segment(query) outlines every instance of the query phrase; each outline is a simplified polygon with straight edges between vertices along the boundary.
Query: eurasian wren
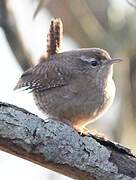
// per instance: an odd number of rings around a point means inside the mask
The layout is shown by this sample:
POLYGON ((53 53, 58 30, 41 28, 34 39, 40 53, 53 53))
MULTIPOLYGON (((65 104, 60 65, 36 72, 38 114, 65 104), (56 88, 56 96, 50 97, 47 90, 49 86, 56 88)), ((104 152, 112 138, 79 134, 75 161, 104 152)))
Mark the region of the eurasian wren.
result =
POLYGON ((112 73, 113 63, 119 62, 122 59, 116 58, 112 59, 106 51, 98 48, 82 48, 84 49, 79 49, 56 54, 50 56, 49 59, 43 56, 41 60, 36 66, 31 68, 24 72, 15 88, 16 89, 20 88, 25 87, 32 90, 36 104, 42 111, 57 120, 62 121, 70 125, 79 130, 81 128, 102 115, 109 107, 113 101, 115 93, 115 87, 114 82, 112 78, 112 73))

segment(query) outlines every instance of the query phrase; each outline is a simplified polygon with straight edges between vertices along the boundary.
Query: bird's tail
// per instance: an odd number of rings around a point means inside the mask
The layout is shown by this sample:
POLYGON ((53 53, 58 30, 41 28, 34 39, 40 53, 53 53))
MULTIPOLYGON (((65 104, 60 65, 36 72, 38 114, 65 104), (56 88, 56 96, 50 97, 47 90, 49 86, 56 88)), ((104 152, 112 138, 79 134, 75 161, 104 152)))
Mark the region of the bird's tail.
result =
POLYGON ((63 26, 62 22, 60 18, 55 18, 51 20, 51 22, 49 32, 47 36, 47 57, 49 57, 49 56, 60 52, 61 51, 61 47, 63 34, 63 26))

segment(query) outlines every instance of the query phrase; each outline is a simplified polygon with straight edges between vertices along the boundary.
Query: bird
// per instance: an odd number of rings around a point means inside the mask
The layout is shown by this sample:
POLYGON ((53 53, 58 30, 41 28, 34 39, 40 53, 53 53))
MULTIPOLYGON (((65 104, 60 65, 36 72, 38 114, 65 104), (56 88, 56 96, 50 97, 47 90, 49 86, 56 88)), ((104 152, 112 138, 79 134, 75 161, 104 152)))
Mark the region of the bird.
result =
POLYGON ((73 50, 57 53, 50 56, 51 57, 42 56, 39 62, 36 66, 32 67, 24 72, 20 78, 15 88, 16 89, 25 88, 25 90, 31 90, 35 102, 37 106, 41 111, 57 121, 64 122, 78 131, 82 131, 87 125, 100 117, 106 112, 111 105, 113 101, 115 94, 115 85, 112 77, 113 75, 113 64, 123 60, 120 58, 111 58, 107 51, 99 48, 83 48, 79 49, 73 50))

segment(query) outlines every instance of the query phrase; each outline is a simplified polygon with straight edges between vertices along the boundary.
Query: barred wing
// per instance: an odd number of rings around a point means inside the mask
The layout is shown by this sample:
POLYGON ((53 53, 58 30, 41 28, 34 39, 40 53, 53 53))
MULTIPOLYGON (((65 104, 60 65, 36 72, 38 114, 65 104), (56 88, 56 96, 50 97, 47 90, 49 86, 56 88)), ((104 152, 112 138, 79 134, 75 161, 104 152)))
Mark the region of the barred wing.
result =
POLYGON ((25 72, 22 75, 14 89, 19 89, 25 87, 27 87, 24 89, 30 89, 38 92, 47 90, 53 88, 67 85, 71 75, 66 65, 64 68, 64 64, 59 62, 60 61, 49 61, 47 62, 42 62, 40 63, 36 66, 29 69, 25 72))

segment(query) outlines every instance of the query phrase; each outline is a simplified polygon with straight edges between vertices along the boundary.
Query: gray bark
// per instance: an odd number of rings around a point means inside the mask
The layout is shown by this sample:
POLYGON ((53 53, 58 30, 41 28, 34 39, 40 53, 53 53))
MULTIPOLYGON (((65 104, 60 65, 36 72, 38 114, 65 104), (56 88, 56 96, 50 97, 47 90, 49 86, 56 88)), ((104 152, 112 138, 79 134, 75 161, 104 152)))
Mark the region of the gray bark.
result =
POLYGON ((25 110, 9 104, 5 103, 0 103, 0 149, 33 162, 52 170, 60 173, 75 179, 84 180, 95 180, 93 179, 102 180, 116 180, 120 179, 123 180, 127 180, 136 179, 136 158, 130 151, 130 150, 118 144, 112 142, 103 138, 92 135, 91 134, 87 136, 78 134, 75 130, 62 122, 58 122, 50 118, 45 120, 41 119, 35 115, 25 110))

